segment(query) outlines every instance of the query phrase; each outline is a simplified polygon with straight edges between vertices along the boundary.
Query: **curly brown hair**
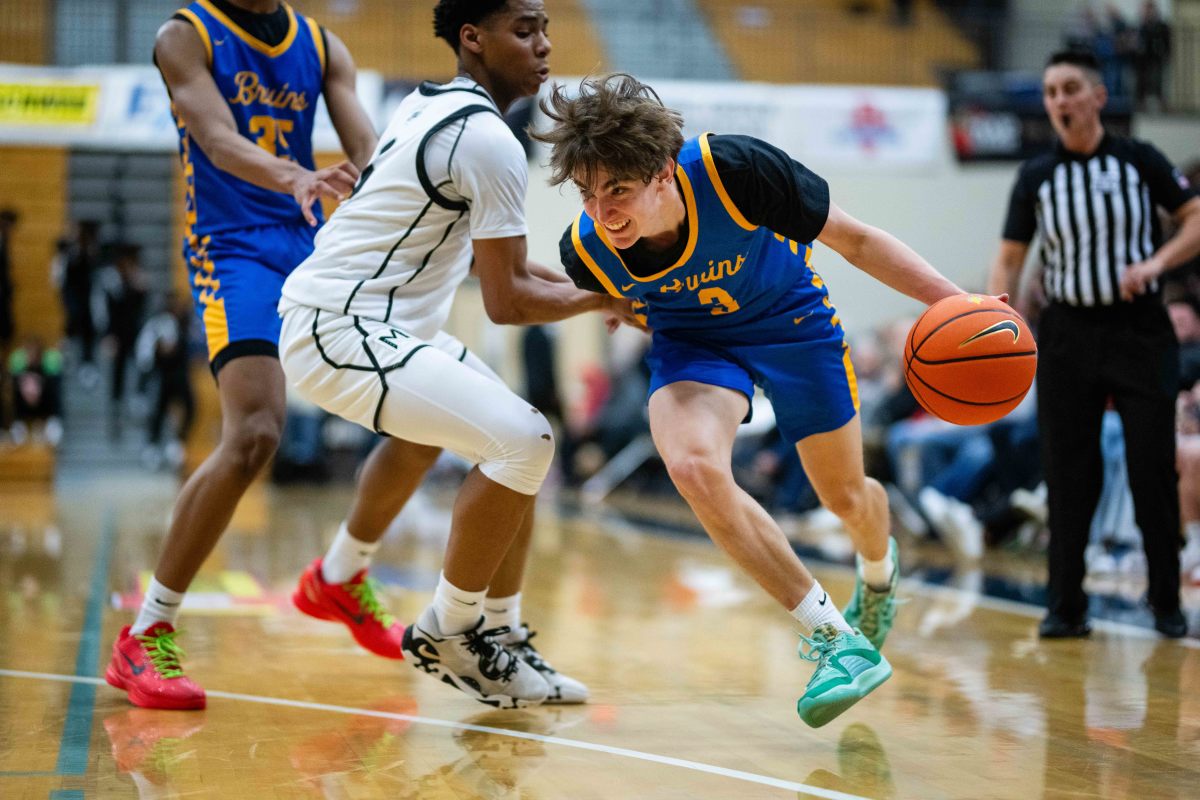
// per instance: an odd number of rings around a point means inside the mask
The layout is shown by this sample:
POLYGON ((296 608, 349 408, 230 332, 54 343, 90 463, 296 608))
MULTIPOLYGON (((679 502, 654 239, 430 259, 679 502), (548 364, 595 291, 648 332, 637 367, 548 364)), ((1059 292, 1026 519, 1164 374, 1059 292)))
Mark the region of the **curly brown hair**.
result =
POLYGON ((561 85, 555 87, 549 96, 539 102, 540 109, 554 124, 547 132, 530 131, 531 138, 551 146, 552 186, 574 179, 581 187, 592 188, 599 168, 603 168, 616 180, 637 179, 647 183, 671 160, 677 158, 684 141, 682 132, 683 118, 679 112, 665 106, 652 88, 626 73, 615 73, 607 76, 583 80, 577 96, 571 98, 561 85))

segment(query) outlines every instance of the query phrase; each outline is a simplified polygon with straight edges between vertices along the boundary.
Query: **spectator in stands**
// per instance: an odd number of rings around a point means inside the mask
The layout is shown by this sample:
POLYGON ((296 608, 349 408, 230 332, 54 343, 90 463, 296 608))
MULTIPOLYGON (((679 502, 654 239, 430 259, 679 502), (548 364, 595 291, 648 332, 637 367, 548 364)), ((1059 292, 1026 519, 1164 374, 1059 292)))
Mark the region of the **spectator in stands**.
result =
POLYGON ((1112 55, 1106 70, 1105 80, 1113 97, 1123 97, 1129 94, 1128 74, 1135 60, 1138 49, 1138 29, 1132 26, 1118 7, 1110 2, 1106 11, 1108 22, 1106 34, 1111 39, 1112 55))
POLYGON ((21 444, 31 438, 35 441, 44 441, 52 446, 57 446, 63 434, 61 388, 62 358, 58 350, 45 348, 39 338, 31 336, 10 355, 9 364, 14 401, 14 421, 9 432, 14 442, 21 444))
POLYGON ((120 436, 126 377, 130 359, 144 317, 147 291, 145 278, 140 265, 140 246, 121 242, 116 247, 114 264, 97 274, 98 302, 95 317, 104 319, 100 327, 113 345, 111 366, 109 414, 110 420, 110 434, 114 439, 120 436))
POLYGON ((11 234, 19 218, 17 213, 10 208, 0 209, 0 429, 6 429, 9 423, 6 389, 8 382, 5 378, 6 355, 11 344, 14 331, 13 302, 13 285, 11 275, 10 250, 11 234))
POLYGON ((1140 25, 1137 31, 1138 43, 1135 61, 1136 71, 1136 82, 1135 87, 1137 104, 1140 109, 1160 110, 1165 106, 1164 75, 1168 64, 1171 47, 1171 30, 1169 24, 1162 18, 1156 0, 1145 0, 1142 6, 1140 25))
POLYGON ((99 222, 92 220, 80 220, 75 223, 72 234, 60 244, 53 272, 60 290, 66 319, 66 336, 77 343, 79 363, 78 377, 85 388, 92 388, 98 383, 99 374, 95 366, 95 329, 91 303, 94 273, 100 260, 99 222))
POLYGON ((0 357, 6 352, 11 343, 14 331, 13 300, 13 286, 11 273, 10 246, 12 233, 19 219, 17 212, 10 208, 2 208, 0 212, 0 357))
POLYGON ((557 329, 551 325, 533 325, 522 328, 520 335, 524 397, 530 404, 539 409, 555 428, 555 437, 559 444, 557 459, 561 476, 566 484, 575 484, 574 467, 574 441, 565 423, 562 400, 557 378, 556 361, 557 329))
POLYGON ((1076 13, 1069 18, 1063 34, 1063 42, 1065 49, 1080 52, 1093 52, 1095 48, 1095 41, 1100 32, 1100 25, 1094 9, 1088 3, 1079 7, 1076 13))
POLYGON ((1179 488, 1181 505, 1181 517, 1185 538, 1185 544, 1180 556, 1182 579, 1192 584, 1200 583, 1200 391, 1194 388, 1180 393, 1178 406, 1177 465, 1180 476, 1179 488))
POLYGON ((1185 536, 1185 544, 1181 557, 1181 575, 1189 582, 1200 582, 1200 393, 1197 389, 1200 384, 1200 302, 1192 295, 1180 295, 1169 301, 1167 308, 1180 345, 1181 365, 1181 382, 1177 405, 1177 467, 1180 476, 1179 483, 1181 518, 1185 536))
POLYGON ((1189 391, 1200 379, 1200 303, 1194 295, 1178 295, 1167 302, 1167 310, 1180 345, 1180 391, 1189 391))
POLYGON ((182 444, 186 439, 194 419, 195 403, 189 375, 189 357, 190 325, 192 317, 190 302, 185 295, 170 293, 167 298, 165 309, 149 319, 138 334, 135 350, 135 362, 140 372, 157 378, 157 397, 148 427, 148 442, 143 461, 153 470, 164 462, 177 468, 182 462, 183 451, 182 444), (174 406, 180 410, 180 419, 168 442, 163 445, 163 432, 167 417, 174 406))
POLYGON ((645 404, 649 383, 649 369, 643 356, 650 342, 636 330, 614 334, 612 360, 607 373, 607 390, 592 414, 579 421, 573 434, 576 459, 574 476, 580 478, 592 473, 649 430, 645 404))

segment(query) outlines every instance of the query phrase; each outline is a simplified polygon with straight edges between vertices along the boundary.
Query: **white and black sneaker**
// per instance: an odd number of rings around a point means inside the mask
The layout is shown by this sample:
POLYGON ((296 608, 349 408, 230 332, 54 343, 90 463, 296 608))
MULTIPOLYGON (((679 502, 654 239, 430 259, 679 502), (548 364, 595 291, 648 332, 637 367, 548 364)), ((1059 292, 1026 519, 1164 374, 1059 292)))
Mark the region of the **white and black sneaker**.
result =
POLYGON ((514 708, 538 705, 545 701, 551 689, 538 671, 501 645, 496 637, 510 632, 508 628, 482 630, 483 618, 471 629, 461 634, 444 635, 440 633, 432 607, 427 607, 413 624, 406 629, 402 641, 402 649, 409 663, 416 668, 434 676, 483 703, 499 708, 514 708))
POLYGON ((551 688, 545 704, 575 704, 587 702, 589 694, 588 688, 580 682, 557 671, 547 663, 530 641, 537 634, 524 623, 517 628, 497 637, 497 641, 527 664, 535 669, 551 688))

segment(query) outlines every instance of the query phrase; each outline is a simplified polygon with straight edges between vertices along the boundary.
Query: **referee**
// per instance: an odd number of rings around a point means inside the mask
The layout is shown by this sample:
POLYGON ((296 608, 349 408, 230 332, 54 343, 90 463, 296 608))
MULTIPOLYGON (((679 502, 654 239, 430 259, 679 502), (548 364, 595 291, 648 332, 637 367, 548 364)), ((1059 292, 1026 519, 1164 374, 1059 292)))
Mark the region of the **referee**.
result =
POLYGON ((1097 60, 1088 53, 1060 52, 1050 57, 1043 78, 1043 104, 1059 140, 1054 151, 1023 163, 1012 193, 1000 249, 991 269, 988 292, 1014 295, 1030 244, 1038 234, 1046 305, 1040 318, 1037 401, 1048 496, 1050 538, 1048 560, 1047 614, 1038 628, 1042 638, 1080 637, 1090 633, 1083 582, 1089 526, 1102 488, 1101 419, 1111 399, 1124 425, 1129 481, 1148 563, 1149 599, 1158 632, 1175 639, 1188 630, 1180 608, 1180 523, 1175 452, 1175 395, 1178 384, 1178 345, 1160 296, 1159 275, 1200 253, 1200 201, 1177 170, 1149 143, 1106 134, 1099 115, 1107 99, 1097 60), (1166 209, 1180 226, 1176 236, 1164 244, 1156 207, 1166 209))

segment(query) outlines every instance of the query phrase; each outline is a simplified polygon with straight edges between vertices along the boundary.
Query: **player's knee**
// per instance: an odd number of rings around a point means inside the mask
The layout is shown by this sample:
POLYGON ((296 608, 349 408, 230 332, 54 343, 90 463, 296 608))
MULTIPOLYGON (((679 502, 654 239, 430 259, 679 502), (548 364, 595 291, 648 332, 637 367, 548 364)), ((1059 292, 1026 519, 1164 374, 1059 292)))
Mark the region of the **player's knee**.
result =
POLYGON ((712 501, 719 497, 732 479, 728 468, 711 455, 700 453, 688 453, 683 455, 667 458, 666 465, 670 476, 677 489, 688 501, 704 503, 712 501))
POLYGON ((493 431, 493 441, 487 452, 481 460, 480 469, 490 478, 515 491, 525 494, 537 494, 548 472, 554 456, 554 438, 549 424, 541 413, 531 409, 531 413, 510 418, 502 431, 493 431))
POLYGON ((271 414, 255 414, 246 417, 236 425, 229 435, 225 444, 226 457, 232 462, 235 469, 244 476, 252 477, 258 474, 277 450, 282 435, 282 424, 271 414))
POLYGON ((844 521, 855 521, 867 515, 870 498, 870 492, 866 481, 858 483, 844 483, 824 492, 820 498, 823 505, 836 516, 844 521))

